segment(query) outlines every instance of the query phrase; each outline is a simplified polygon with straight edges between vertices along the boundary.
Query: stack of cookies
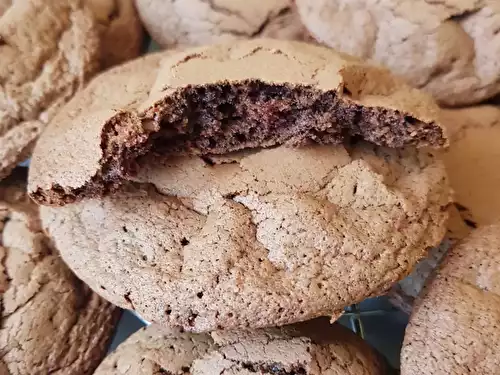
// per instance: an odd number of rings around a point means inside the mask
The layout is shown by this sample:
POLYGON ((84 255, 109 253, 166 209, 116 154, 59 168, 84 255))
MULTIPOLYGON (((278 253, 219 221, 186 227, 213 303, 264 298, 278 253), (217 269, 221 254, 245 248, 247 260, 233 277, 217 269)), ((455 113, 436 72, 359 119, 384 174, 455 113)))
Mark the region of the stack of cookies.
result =
POLYGON ((335 322, 349 305, 388 293, 395 304, 411 315, 401 355, 401 374, 495 374, 500 365, 497 349, 500 243, 496 189, 500 182, 495 166, 500 108, 488 105, 456 109, 437 107, 474 104, 500 93, 500 70, 490 57, 499 56, 500 7, 492 0, 447 4, 424 2, 416 13, 404 1, 276 0, 265 2, 217 0, 119 0, 0 0, 0 201, 1 302, 0 374, 177 374, 382 375, 389 371, 384 360, 358 336, 335 322), (131 337, 103 361, 121 308, 132 310, 151 324, 131 337), (142 42, 141 22, 154 40, 167 50, 138 57, 142 42), (29 174, 15 165, 31 155, 29 174))
MULTIPOLYGON (((28 192, 39 205, 42 222, 68 266, 94 291, 120 307, 132 309, 154 324, 133 341, 146 353, 162 352, 148 368, 159 366, 167 373, 179 373, 169 351, 157 348, 189 344, 188 357, 179 361, 184 372, 211 374, 214 368, 241 372, 325 373, 340 349, 349 351, 340 334, 325 342, 315 338, 314 332, 291 334, 289 329, 275 331, 266 329, 326 316, 335 321, 346 306, 386 292, 394 283, 403 278, 431 247, 438 245, 445 234, 450 192, 444 166, 433 153, 448 142, 439 121, 438 108, 428 96, 410 87, 387 71, 323 47, 297 42, 260 39, 150 55, 100 74, 56 115, 38 142, 31 163, 28 192), (230 357, 231 345, 255 347, 263 353, 248 358, 230 357), (200 333, 232 330, 231 340, 200 333), (277 354, 290 344, 295 355, 283 359, 277 354), (199 334, 191 337, 174 333, 179 330, 199 334), (158 325, 171 330, 162 334, 158 325)), ((118 353, 103 368, 140 367, 141 363, 124 365, 134 358, 117 359, 118 353)), ((371 359, 364 372, 375 375, 381 366, 371 359)), ((345 366, 360 366, 349 356, 345 366)))

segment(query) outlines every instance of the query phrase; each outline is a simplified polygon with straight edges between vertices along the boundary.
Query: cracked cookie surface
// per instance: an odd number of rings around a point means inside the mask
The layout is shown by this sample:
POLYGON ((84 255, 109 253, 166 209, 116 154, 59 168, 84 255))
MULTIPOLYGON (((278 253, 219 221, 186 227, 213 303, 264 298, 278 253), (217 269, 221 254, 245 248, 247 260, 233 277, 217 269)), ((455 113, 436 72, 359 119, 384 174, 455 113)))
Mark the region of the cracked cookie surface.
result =
POLYGON ((336 49, 362 58, 369 59, 388 67, 395 73, 404 77, 414 86, 428 91, 442 104, 455 106, 476 103, 498 94, 500 90, 500 4, 497 0, 468 0, 462 1, 442 0, 436 1, 416 0, 297 0, 298 9, 304 23, 318 40, 336 49))
POLYGON ((190 334, 164 330, 160 327, 153 325, 143 329, 132 336, 104 361, 96 371, 96 375, 118 375, 189 374, 207 375, 228 374, 241 375, 254 373, 287 375, 291 374, 312 375, 338 374, 343 375, 381 375, 385 373, 385 367, 379 356, 361 339, 340 325, 330 325, 326 319, 319 319, 308 323, 285 327, 280 329, 246 330, 235 332, 214 332, 210 334, 190 334))
POLYGON ((42 204, 62 205, 88 197, 102 196, 117 189, 124 180, 135 174, 138 157, 151 153, 183 152, 193 154, 220 154, 253 147, 269 147, 282 144, 298 146, 310 143, 337 144, 355 137, 360 137, 381 145, 394 147, 413 146, 442 147, 447 141, 439 122, 439 110, 429 96, 408 86, 385 70, 367 65, 353 58, 326 48, 295 42, 260 39, 192 49, 163 58, 159 68, 126 75, 117 74, 118 70, 110 70, 97 78, 54 119, 37 144, 30 170, 29 192, 33 199, 42 204), (119 96, 101 87, 123 87, 119 96), (101 91, 108 94, 92 101, 101 91), (90 100, 93 108, 83 109, 90 100))
POLYGON ((447 216, 446 210, 450 197, 443 165, 425 151, 387 149, 361 143, 348 148, 337 146, 281 147, 246 151, 229 155, 160 157, 153 154, 141 159, 136 183, 127 185, 113 195, 100 199, 90 199, 60 207, 41 207, 44 227, 54 238, 63 258, 76 274, 107 299, 120 306, 134 309, 147 320, 192 331, 205 331, 221 328, 283 325, 324 315, 337 315, 345 306, 385 292, 392 284, 408 274, 415 263, 426 255, 426 250, 438 244, 444 235, 447 216))
POLYGON ((411 313, 415 299, 420 293, 423 288, 426 281, 441 262, 443 258, 452 246, 469 234, 471 229, 464 221, 454 204, 448 208, 449 217, 446 236, 440 245, 430 250, 428 256, 419 262, 414 268, 408 277, 402 280, 392 288, 388 295, 390 302, 397 307, 408 314, 411 313))
POLYGON ((0 371, 3 375, 48 374, 75 375, 92 373, 106 353, 108 343, 119 315, 118 309, 98 296, 73 275, 63 263, 58 254, 42 231, 37 206, 30 201, 25 192, 23 183, 13 181, 12 176, 0 184, 0 261, 0 281, 1 315, 0 342, 0 371))
POLYGON ((85 80, 99 68, 99 38, 93 16, 80 0, 37 1, 33 0, 22 0, 0 6, 0 177, 5 177, 16 164, 28 156, 36 139, 56 110, 75 93, 77 89, 82 87, 85 80))
POLYGON ((139 53, 142 37, 141 28, 131 0, 110 1, 112 0, 19 0, 14 3, 5 0, 0 3, 0 178, 6 177, 15 165, 30 156, 34 144, 38 137, 63 104, 69 100, 85 83, 89 78, 101 68, 118 63, 135 56, 139 53))
POLYGON ((265 1, 249 0, 136 0, 136 5, 141 18, 153 39, 162 46, 168 48, 186 47, 224 42, 235 39, 247 39, 259 37, 293 40, 309 40, 310 36, 301 21, 295 6, 292 0, 269 0, 265 1))
POLYGON ((418 298, 406 332, 401 357, 401 375, 423 374, 431 375, 495 374, 500 366, 500 357, 498 348, 500 319, 500 224, 496 224, 479 228, 448 253, 440 268, 418 298))

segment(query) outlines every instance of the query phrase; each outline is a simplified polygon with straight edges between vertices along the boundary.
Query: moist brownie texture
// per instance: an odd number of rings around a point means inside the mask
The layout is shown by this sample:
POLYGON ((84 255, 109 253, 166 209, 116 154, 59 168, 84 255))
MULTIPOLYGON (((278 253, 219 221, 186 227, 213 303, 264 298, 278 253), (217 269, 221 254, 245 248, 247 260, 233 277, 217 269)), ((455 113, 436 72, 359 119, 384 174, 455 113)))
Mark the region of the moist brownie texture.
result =
POLYGON ((91 374, 106 354, 107 345, 119 315, 119 309, 102 299, 76 278, 63 263, 59 255, 42 231, 37 206, 30 201, 25 192, 25 184, 13 180, 12 176, 0 184, 0 257, 1 261, 0 270, 1 325, 0 332, 0 374, 5 375, 26 375, 65 374, 70 375, 91 374))
POLYGON ((455 205, 451 205, 448 210, 449 214, 446 237, 440 245, 430 250, 428 256, 422 260, 416 265, 411 274, 393 287, 388 295, 391 302, 403 311, 410 314, 414 303, 415 298, 419 295, 426 281, 433 271, 440 263, 447 251, 459 241, 468 235, 471 229, 464 221, 455 205))
POLYGON ((168 48, 194 46, 225 42, 232 40, 265 37, 276 39, 301 40, 311 40, 309 34, 301 21, 293 0, 220 0, 216 1, 196 0, 136 0, 136 5, 143 23, 154 40, 162 46, 168 48))
POLYGON ((500 367, 499 334, 500 318, 500 225, 496 223, 476 230, 456 247, 447 254, 440 269, 418 298, 406 332, 401 357, 401 375, 434 375, 497 374, 500 367))
POLYGON ((500 107, 488 106, 478 106, 456 110, 443 111, 443 123, 446 127, 450 135, 450 148, 445 152, 443 157, 459 209, 467 224, 472 228, 482 225, 493 223, 500 215, 500 176, 498 172, 500 167, 500 150, 498 146, 500 141, 500 107))
POLYGON ((126 341, 99 366, 95 375, 127 375, 182 374, 214 375, 227 374, 242 375, 255 373, 262 374, 289 375, 325 375, 329 374, 348 375, 385 375, 385 366, 377 354, 361 339, 345 328, 337 324, 329 325, 327 319, 320 319, 303 324, 272 329, 214 332, 210 334, 193 334, 168 331, 154 325, 145 328, 136 333, 126 341))
POLYGON ((143 39, 143 31, 141 23, 134 4, 134 0, 82 0, 91 10, 97 23, 101 45, 101 67, 105 68, 122 63, 138 56, 141 51, 143 39))
POLYGON ((136 76, 114 77, 112 71, 100 76, 53 121, 38 143, 31 168, 29 189, 32 197, 40 204, 63 204, 87 197, 100 196, 115 189, 137 170, 137 157, 149 153, 162 154, 181 151, 198 154, 221 154, 247 148, 280 145, 303 145, 309 142, 337 144, 356 136, 378 144, 394 147, 409 146, 441 146, 447 142, 438 121, 439 110, 428 96, 407 86, 384 70, 366 65, 357 60, 329 49, 298 42, 263 40, 238 42, 189 50, 163 59, 154 84, 147 88, 144 83, 154 75, 152 69, 145 80, 138 80, 136 76), (102 86, 109 86, 111 81, 123 85, 123 90, 110 96, 96 98, 95 93, 107 92, 102 86), (84 108, 88 97, 94 97, 92 109, 84 108), (80 115, 74 116, 75 107, 80 115))
POLYGON ((500 32, 500 2, 496 0, 445 0, 441 1, 411 0, 297 0, 298 9, 304 23, 317 40, 341 51, 382 64, 395 73, 404 77, 414 86, 431 93, 441 104, 454 106, 476 103, 500 93, 500 32))
POLYGON ((424 151, 389 149, 361 143, 351 147, 318 145, 295 148, 283 146, 220 156, 173 156, 164 158, 151 154, 141 160, 137 179, 141 182, 127 185, 113 195, 100 199, 90 199, 61 207, 42 206, 43 227, 52 235, 64 259, 76 273, 98 293, 119 306, 136 310, 147 320, 192 331, 205 331, 221 328, 283 325, 324 315, 337 315, 345 306, 385 292, 397 281, 408 274, 417 261, 426 256, 427 249, 438 245, 445 233, 449 192, 443 165, 424 151))

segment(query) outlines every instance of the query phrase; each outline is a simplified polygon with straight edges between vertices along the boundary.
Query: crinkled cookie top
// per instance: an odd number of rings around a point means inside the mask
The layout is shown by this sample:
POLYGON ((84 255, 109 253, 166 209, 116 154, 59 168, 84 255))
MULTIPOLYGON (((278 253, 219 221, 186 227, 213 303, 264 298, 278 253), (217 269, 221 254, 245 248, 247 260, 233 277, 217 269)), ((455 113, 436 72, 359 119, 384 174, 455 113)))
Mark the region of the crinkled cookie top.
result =
POLYGON ((326 48, 301 43, 263 39, 199 48, 164 57, 159 67, 148 65, 148 57, 109 71, 98 77, 54 119, 38 143, 31 166, 29 188, 31 196, 39 203, 60 205, 89 197, 102 196, 118 188, 122 181, 135 174, 137 157, 150 153, 187 152, 193 154, 220 154, 253 147, 267 147, 283 144, 295 146, 311 142, 337 144, 354 137, 361 137, 378 144, 394 147, 409 146, 441 146, 447 142, 440 125, 438 108, 428 96, 406 85, 383 69, 370 66, 350 57, 326 48))
POLYGON ((308 33, 302 23, 292 0, 269 0, 263 1, 247 0, 136 0, 136 5, 143 23, 154 40, 164 47, 169 48, 175 48, 210 44, 229 41, 235 39, 245 39, 263 37, 292 40, 304 40, 309 38, 308 33))
POLYGON ((41 207, 44 226, 53 237, 66 263, 98 293, 119 306, 136 310, 147 320, 192 331, 207 331, 219 328, 254 327, 282 325, 326 315, 337 315, 346 306, 386 291, 397 281, 408 274, 417 261, 425 256, 427 249, 437 245, 444 235, 447 217, 446 208, 450 198, 444 166, 424 151, 386 149, 362 143, 348 149, 338 146, 281 147, 246 151, 231 155, 158 157, 152 154, 141 160, 137 179, 144 185, 127 185, 113 195, 98 199, 88 199, 61 207, 41 207))
POLYGON ((50 373, 69 375, 91 374, 106 353, 107 345, 117 319, 118 309, 95 294, 72 274, 62 261, 42 231, 38 215, 38 209, 25 194, 23 185, 19 183, 7 185, 5 180, 0 187, 0 261, 0 289, 2 325, 0 329, 0 368, 2 374, 15 375, 35 374, 44 375, 50 373))
POLYGON ((29 155, 34 142, 48 121, 63 103, 69 99, 83 85, 85 80, 99 68, 100 51, 99 36, 93 15, 82 1, 74 0, 17 0, 11 4, 3 2, 0 6, 0 177, 5 177, 16 164, 29 155))
POLYGON ((440 375, 459 374, 464 375, 495 374, 500 366, 500 353, 499 349, 500 335, 498 328, 500 324, 500 224, 496 224, 479 228, 452 250, 447 255, 441 267, 418 299, 406 331, 401 357, 401 375, 415 375, 419 374, 440 375))
POLYGON ((439 1, 417 0, 296 0, 303 21, 313 35, 320 41, 341 51, 366 59, 370 59, 390 68, 393 72, 405 77, 411 84, 430 93, 441 103, 447 105, 460 105, 476 103, 500 93, 500 32, 500 2, 496 0, 445 0, 439 1))
POLYGON ((214 332, 210 335, 206 334, 192 334, 167 331, 158 326, 152 325, 139 331, 117 348, 101 365, 96 371, 95 375, 124 375, 187 374, 208 375, 227 374, 242 375, 254 373, 267 374, 293 374, 316 375, 338 374, 347 375, 381 375, 385 373, 383 362, 368 345, 348 330, 337 324, 329 326, 328 321, 323 319, 295 326, 291 326, 279 329, 249 330, 234 332, 214 332))
POLYGON ((471 227, 494 223, 500 216, 500 197, 498 193, 500 188, 500 150, 498 146, 500 141, 500 107, 488 106, 487 105, 454 110, 443 111, 443 124, 450 135, 450 146, 442 156, 450 179, 450 184, 455 192, 455 198, 462 215, 471 227))

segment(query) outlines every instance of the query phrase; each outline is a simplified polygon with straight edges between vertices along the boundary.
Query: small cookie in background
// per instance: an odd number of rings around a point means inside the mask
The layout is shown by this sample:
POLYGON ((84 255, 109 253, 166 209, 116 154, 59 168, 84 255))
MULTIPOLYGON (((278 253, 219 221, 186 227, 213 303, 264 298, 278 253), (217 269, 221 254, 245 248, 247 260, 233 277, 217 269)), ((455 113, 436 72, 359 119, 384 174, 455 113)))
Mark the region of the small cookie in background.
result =
POLYGON ((22 171, 16 170, 13 175, 0 183, 0 280, 1 316, 2 324, 0 330, 0 373, 12 375, 42 375, 53 373, 64 375, 90 375, 106 354, 109 342, 120 314, 120 310, 94 293, 82 282, 75 277, 62 261, 57 251, 42 230, 37 207, 25 194, 25 176, 22 171))
POLYGON ((90 8, 97 22, 98 30, 100 35, 102 60, 101 67, 103 69, 119 64, 136 57, 141 53, 144 38, 142 25, 135 7, 134 0, 83 0, 86 5, 90 8))
POLYGON ((448 208, 449 217, 446 236, 440 245, 430 250, 429 255, 418 263, 413 270, 410 275, 392 287, 388 294, 389 301, 395 306, 409 315, 412 310, 415 299, 420 293, 427 279, 438 266, 449 249, 454 246, 457 242, 465 237, 470 233, 471 229, 464 221, 456 207, 453 205, 448 208))
POLYGON ((477 103, 500 93, 500 32, 500 1, 496 0, 435 1, 415 0, 396 1, 392 0, 296 0, 297 6, 303 22, 317 40, 340 51, 376 62, 387 67, 395 73, 402 76, 411 84, 432 94, 440 104, 447 106, 456 106, 477 103))
POLYGON ((450 146, 443 154, 443 159, 450 180, 450 184, 455 193, 455 201, 462 216, 471 228, 493 223, 500 218, 500 120, 500 107, 487 105, 452 110, 442 110, 442 123, 446 128, 450 141, 450 146))
POLYGON ((109 0, 45 0, 41 1, 27 0, 8 1, 0 0, 0 178, 6 177, 16 165, 30 156, 33 147, 38 137, 63 104, 69 100, 77 91, 83 87, 89 78, 101 69, 139 55, 142 41, 142 30, 132 0, 113 1, 109 0))
POLYGON ((144 328, 136 333, 119 346, 115 352, 109 355, 97 369, 94 375, 131 375, 184 374, 203 375, 226 374, 241 375, 253 373, 318 375, 334 374, 343 375, 386 375, 386 367, 383 359, 361 339, 345 328, 337 324, 330 325, 327 319, 319 319, 302 324, 273 329, 213 332, 209 334, 190 334, 166 330, 154 325, 144 328))
POLYGON ((152 38, 160 45, 165 48, 180 48, 224 42, 237 39, 247 39, 261 37, 294 40, 313 40, 301 22, 293 0, 209 0, 135 0, 138 12, 142 21, 152 38))
POLYGON ((500 224, 496 223, 492 225, 480 227, 448 252, 441 266, 426 285, 423 291, 417 299, 407 327, 401 354, 401 375, 497 374, 500 367, 500 333, 498 329, 500 322, 500 224))

